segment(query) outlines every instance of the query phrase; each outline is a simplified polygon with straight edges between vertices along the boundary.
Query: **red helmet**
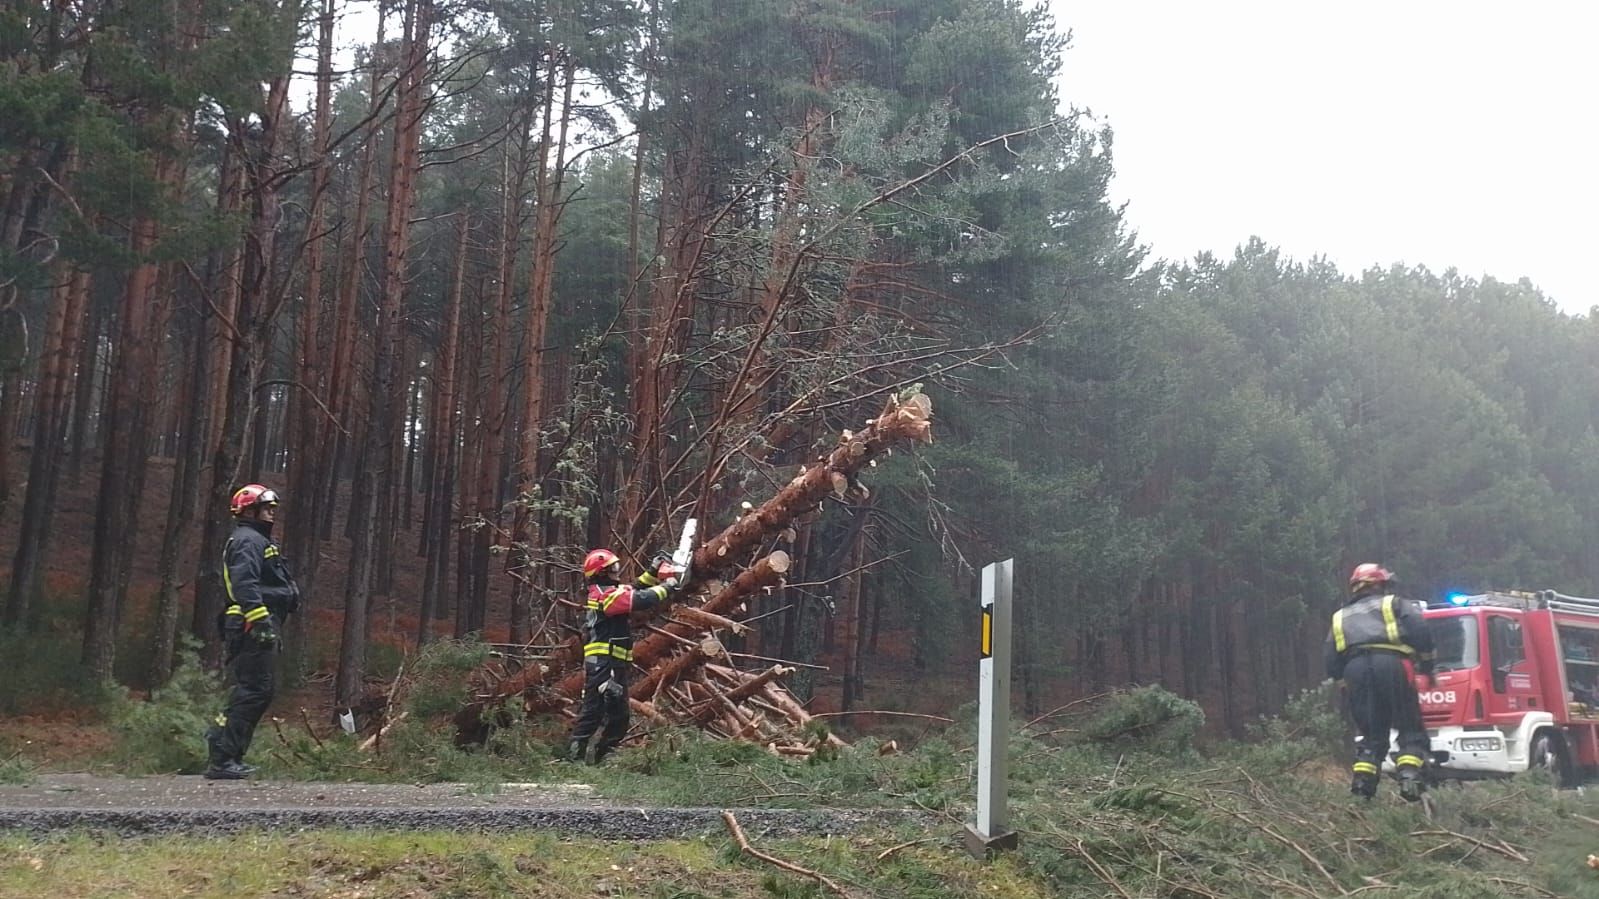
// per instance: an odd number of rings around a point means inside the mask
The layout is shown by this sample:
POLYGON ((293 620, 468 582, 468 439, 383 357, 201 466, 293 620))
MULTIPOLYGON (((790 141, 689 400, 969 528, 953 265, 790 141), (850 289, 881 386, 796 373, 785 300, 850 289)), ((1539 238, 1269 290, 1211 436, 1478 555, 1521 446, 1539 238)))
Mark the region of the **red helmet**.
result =
POLYGON ((599 575, 608 568, 620 564, 620 559, 615 553, 607 549, 600 548, 590 551, 585 558, 583 564, 583 573, 585 578, 592 579, 599 575))
POLYGON ((1377 563, 1363 563, 1355 567, 1350 577, 1350 584, 1352 588, 1365 584, 1373 584, 1386 583, 1394 579, 1394 574, 1377 563))
POLYGON ((230 503, 231 513, 236 516, 240 515, 248 509, 257 505, 276 505, 279 501, 276 492, 260 484, 249 484, 236 491, 232 496, 230 503))

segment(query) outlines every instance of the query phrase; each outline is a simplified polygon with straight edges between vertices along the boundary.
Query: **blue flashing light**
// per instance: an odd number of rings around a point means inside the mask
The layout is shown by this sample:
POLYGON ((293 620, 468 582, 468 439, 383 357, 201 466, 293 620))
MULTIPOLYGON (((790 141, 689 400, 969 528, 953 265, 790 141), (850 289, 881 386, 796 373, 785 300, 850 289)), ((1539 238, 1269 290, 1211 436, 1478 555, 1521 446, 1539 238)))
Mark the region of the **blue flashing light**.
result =
POLYGON ((1460 606, 1464 606, 1469 602, 1470 596, 1469 594, 1455 592, 1447 595, 1447 600, 1451 605, 1460 606))

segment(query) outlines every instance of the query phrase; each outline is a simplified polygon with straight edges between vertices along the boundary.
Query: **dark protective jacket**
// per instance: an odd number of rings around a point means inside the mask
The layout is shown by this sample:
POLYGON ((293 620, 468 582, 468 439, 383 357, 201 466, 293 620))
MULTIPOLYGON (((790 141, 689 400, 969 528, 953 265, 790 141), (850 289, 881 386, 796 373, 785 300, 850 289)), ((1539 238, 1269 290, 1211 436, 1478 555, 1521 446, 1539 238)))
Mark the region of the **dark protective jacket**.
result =
POLYGON ((1334 615, 1324 651, 1327 677, 1341 679, 1346 665, 1357 653, 1383 652, 1412 658, 1420 672, 1431 673, 1434 650, 1433 641, 1416 603, 1391 594, 1369 593, 1354 598, 1334 615))
POLYGON ((228 594, 228 605, 224 613, 223 630, 228 631, 228 623, 241 621, 246 632, 270 614, 279 624, 300 607, 300 592, 278 545, 271 541, 271 523, 241 518, 225 546, 223 564, 224 583, 228 594))
POLYGON ((655 575, 645 574, 634 585, 618 584, 590 584, 587 596, 586 640, 584 652, 585 658, 600 656, 617 659, 626 662, 631 661, 633 640, 629 618, 631 611, 648 609, 663 601, 668 594, 668 588, 660 584, 655 575))

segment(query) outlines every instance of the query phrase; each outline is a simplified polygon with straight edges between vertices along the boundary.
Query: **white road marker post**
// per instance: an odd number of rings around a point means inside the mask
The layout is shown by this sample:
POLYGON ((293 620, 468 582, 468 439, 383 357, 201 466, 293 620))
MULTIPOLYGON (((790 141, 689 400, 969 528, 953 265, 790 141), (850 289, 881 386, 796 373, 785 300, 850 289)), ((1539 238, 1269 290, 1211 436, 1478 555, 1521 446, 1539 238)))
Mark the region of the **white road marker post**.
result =
POLYGON ((979 675, 979 729, 977 753, 977 802, 975 824, 968 825, 964 837, 966 848, 976 857, 985 858, 995 851, 1016 848, 1019 835, 1009 828, 1007 798, 1011 665, 1011 626, 1013 559, 984 566, 981 575, 981 623, 979 675))

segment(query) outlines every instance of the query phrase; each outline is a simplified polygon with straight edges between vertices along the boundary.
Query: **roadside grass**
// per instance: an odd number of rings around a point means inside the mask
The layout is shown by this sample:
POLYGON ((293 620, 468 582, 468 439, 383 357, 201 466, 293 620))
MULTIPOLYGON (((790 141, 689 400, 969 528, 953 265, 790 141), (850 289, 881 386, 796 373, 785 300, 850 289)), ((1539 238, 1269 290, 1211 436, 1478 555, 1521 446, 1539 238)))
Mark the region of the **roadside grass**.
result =
MULTIPOLYGON (((64 899, 167 897, 309 896, 390 897, 638 897, 650 899, 702 899, 763 896, 778 899, 807 899, 827 895, 812 881, 743 856, 725 835, 628 845, 539 834, 492 834, 432 831, 400 833, 328 830, 297 833, 245 833, 226 838, 181 836, 111 840, 86 832, 39 840, 17 835, 0 835, 0 897, 60 897, 64 899)), ((986 866, 935 842, 910 845, 879 860, 880 853, 910 839, 893 832, 846 840, 834 838, 766 842, 751 836, 758 848, 821 873, 862 895, 924 899, 952 896, 1044 897, 1045 888, 1012 858, 986 866)))
MULTIPOLYGON (((1155 686, 1129 690, 1066 708, 1013 729, 1009 744, 1012 825, 1022 834, 1021 850, 987 866, 968 861, 952 842, 972 813, 974 727, 954 726, 903 752, 867 739, 799 761, 688 731, 661 731, 596 768, 558 761, 551 752, 563 735, 560 721, 525 721, 514 707, 489 710, 490 733, 485 746, 456 747, 447 713, 459 707, 475 647, 457 645, 422 665, 398 707, 407 713, 370 752, 341 734, 312 733, 306 726, 262 724, 252 756, 269 779, 459 782, 489 794, 508 782, 590 782, 601 797, 631 805, 921 808, 928 816, 921 828, 840 839, 787 840, 758 846, 874 896, 1245 897, 1383 895, 1443 899, 1530 896, 1599 899, 1599 874, 1585 860, 1599 851, 1599 796, 1559 790, 1542 774, 1435 789, 1432 815, 1397 798, 1390 784, 1369 804, 1348 795, 1343 724, 1328 690, 1306 691, 1279 716, 1258 721, 1247 742, 1198 745, 1204 719, 1197 706, 1155 686), (879 861, 880 848, 917 841, 879 861)), ((1 837, 0 896, 295 894, 364 896, 595 895, 603 879, 609 895, 651 897, 820 897, 822 887, 739 856, 725 836, 623 845, 531 835, 327 833, 120 841, 82 834, 35 841, 17 835, 1 837), (62 879, 40 893, 46 871, 62 879)), ((191 731, 213 685, 197 675, 117 718, 121 758, 154 757, 191 731)))
POLYGON ((9 741, 0 739, 0 785, 22 785, 32 783, 35 778, 35 764, 24 756, 21 749, 12 748, 9 741))

